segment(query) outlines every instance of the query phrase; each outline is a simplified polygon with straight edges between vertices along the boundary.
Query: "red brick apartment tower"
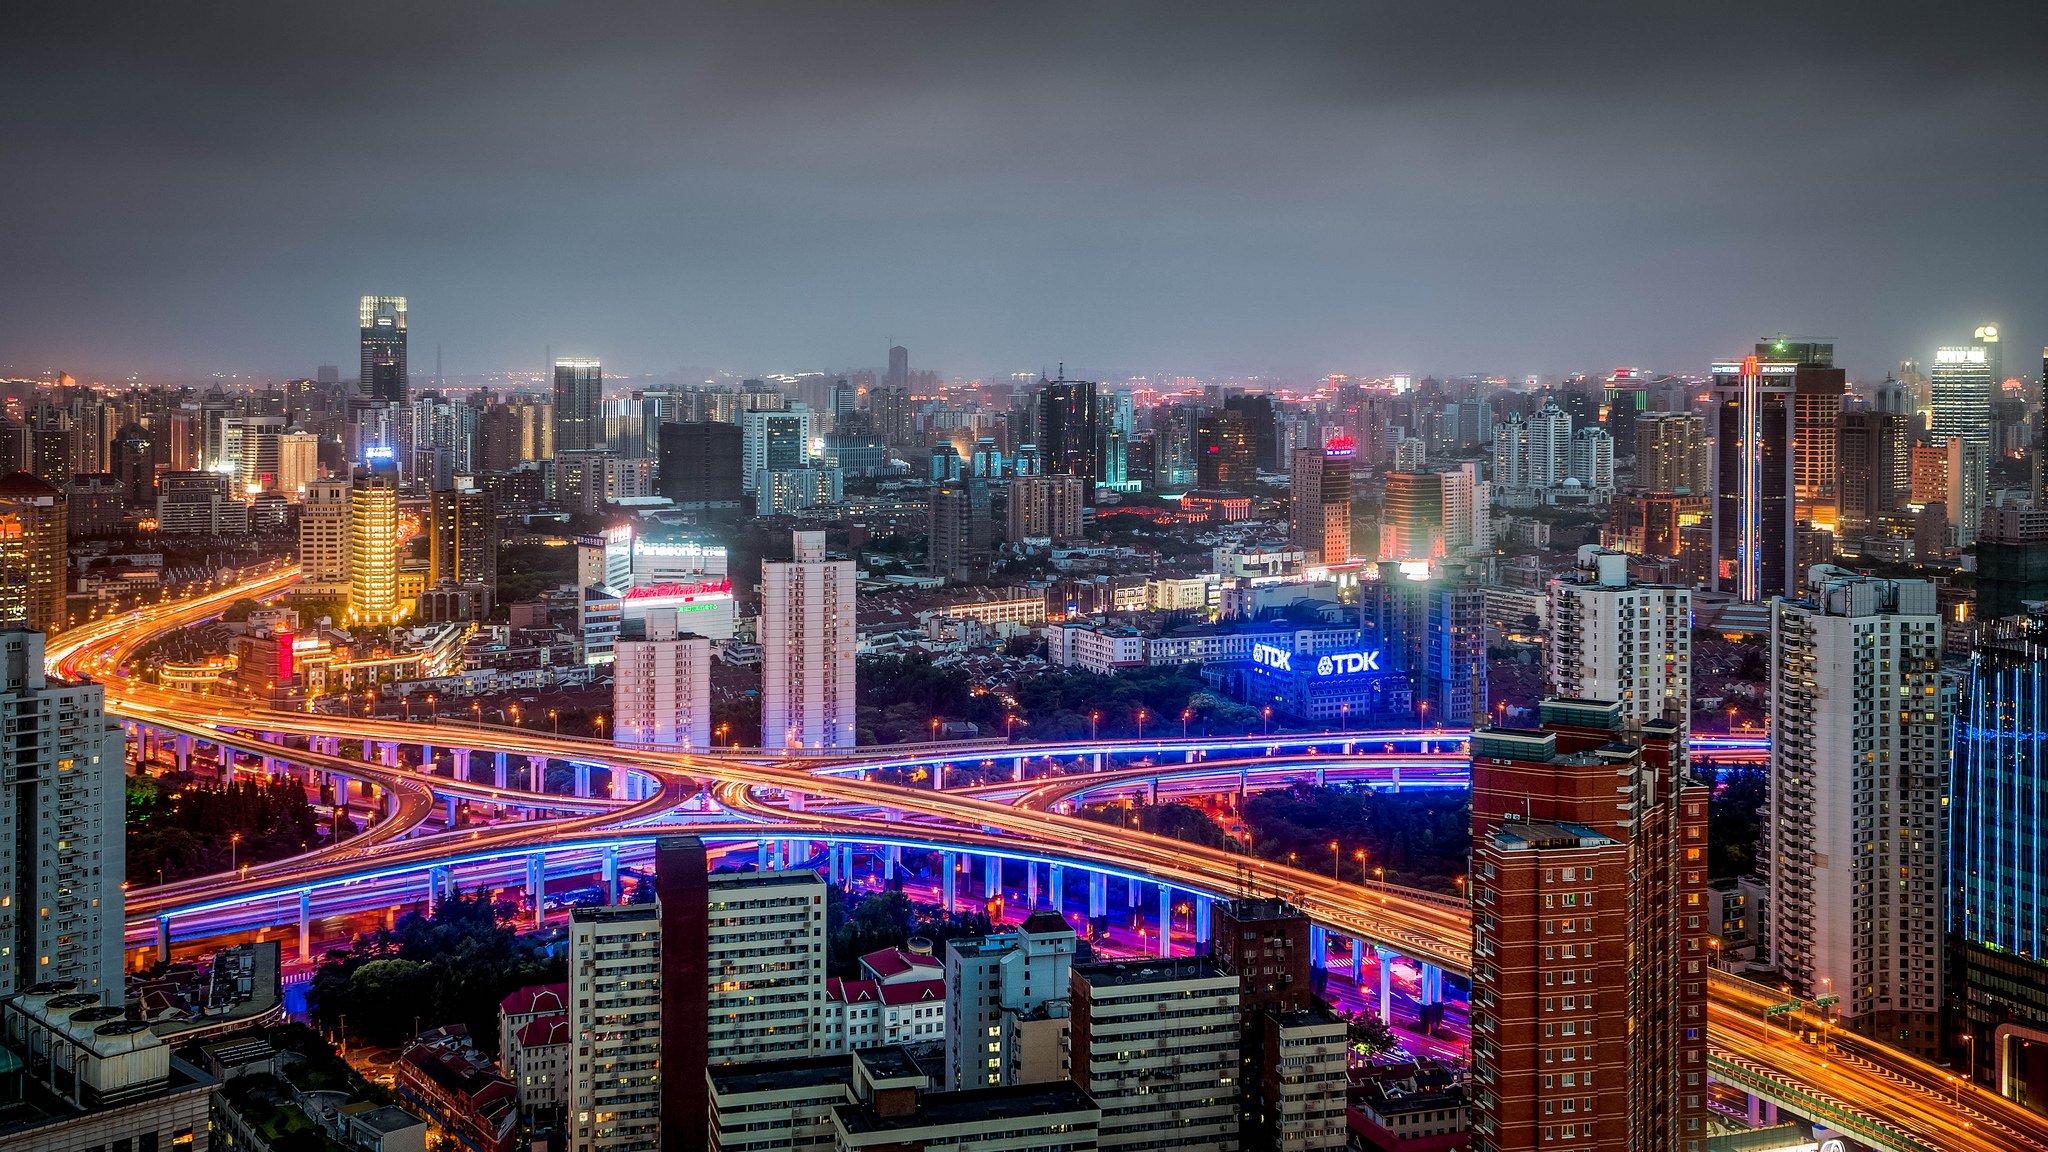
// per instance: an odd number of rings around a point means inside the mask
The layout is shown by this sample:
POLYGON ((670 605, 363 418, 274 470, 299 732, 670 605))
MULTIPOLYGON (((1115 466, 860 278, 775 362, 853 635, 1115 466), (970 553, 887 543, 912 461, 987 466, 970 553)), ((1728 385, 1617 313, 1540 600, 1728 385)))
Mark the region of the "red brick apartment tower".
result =
POLYGON ((1474 930, 1473 1055, 1475 1149, 1481 1152, 1700 1152, 1705 1135, 1705 997, 1708 961, 1704 882, 1706 788, 1686 774, 1679 729, 1663 721, 1648 722, 1637 737, 1625 735, 1617 703, 1553 699, 1543 701, 1540 729, 1481 729, 1473 741, 1474 930))

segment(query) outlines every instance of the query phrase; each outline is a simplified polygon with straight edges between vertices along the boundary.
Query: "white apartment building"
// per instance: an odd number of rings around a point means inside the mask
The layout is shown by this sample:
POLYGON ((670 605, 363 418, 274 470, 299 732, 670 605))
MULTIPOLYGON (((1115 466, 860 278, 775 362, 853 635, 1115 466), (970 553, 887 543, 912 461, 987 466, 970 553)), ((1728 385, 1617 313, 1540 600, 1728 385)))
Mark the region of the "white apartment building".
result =
POLYGON ((679 610, 672 607, 650 610, 638 630, 628 621, 615 645, 613 691, 613 736, 616 743, 682 746, 686 749, 706 749, 711 743, 711 641, 706 637, 678 631, 679 610))
POLYGON ((710 879, 708 901, 709 1051, 712 1064, 781 1059, 823 1054, 826 1050, 826 886, 814 871, 801 870, 713 875, 710 879))
POLYGON ((1211 1152, 1236 1152, 1240 1145, 1241 1050, 1239 977, 1222 972, 1207 958, 1135 960, 1074 966, 1071 973, 1070 1052, 1073 1079, 1085 1088, 1101 1111, 1096 1144, 1102 1150, 1168 1147, 1211 1152))
POLYGON ((1348 1072, 1348 1024, 1323 1008, 1265 1016, 1261 1022, 1267 1030, 1265 1048, 1278 1063, 1278 1071, 1267 1070, 1267 1092, 1274 1108, 1264 1138, 1275 1152, 1336 1152, 1349 1146, 1346 1092, 1348 1072))
POLYGON ((655 904, 578 908, 572 913, 569 932, 570 1034, 569 1078, 564 1126, 573 1152, 641 1150, 659 1145, 661 1130, 660 1056, 662 1047, 661 956, 660 908, 655 904))
POLYGON ((1570 442, 1568 477, 1578 481, 1583 490, 1603 499, 1615 492, 1614 459, 1614 441, 1605 429, 1590 426, 1573 432, 1570 442))
POLYGON ((1810 572, 1806 598, 1772 603, 1770 797, 1761 854, 1769 883, 1767 927, 1769 960, 1801 998, 1837 994, 1841 1018, 1892 1041, 1926 1049, 1942 1002, 1944 867, 1941 832, 1947 730, 1941 684, 1941 627, 1934 586, 1929 582, 1880 580, 1821 565, 1810 572))
POLYGON ((743 491, 750 495, 757 490, 758 478, 763 472, 804 468, 809 461, 812 426, 810 411, 800 403, 783 410, 747 410, 741 413, 743 491))
POLYGON ((948 942, 946 958, 946 1048, 945 1087, 955 1091, 1056 1080, 1067 1074, 1056 1062, 1057 1047, 1041 1041, 1065 1033, 1070 976, 1077 937, 1072 927, 1060 914, 1042 909, 1026 919, 1015 932, 948 942), (1018 1059, 1028 1049, 1039 1059, 1018 1059))
POLYGON ((855 570, 852 561, 826 559, 824 532, 794 532, 794 559, 762 563, 763 606, 757 635, 763 651, 762 748, 851 748, 855 743, 855 663, 857 647, 855 570))
POLYGON ((350 588, 350 538, 351 486, 347 480, 317 480, 307 485, 301 510, 299 533, 299 558, 301 577, 297 592, 317 598, 346 598, 350 588))
POLYGON ((1445 549, 1448 556, 1459 557, 1488 553, 1494 549, 1491 513, 1492 484, 1480 478, 1478 464, 1466 463, 1439 473, 1442 489, 1445 549))
POLYGON ((0 795, 0 938, 10 946, 0 950, 0 996, 10 996, 38 983, 64 980, 114 1006, 122 1003, 124 987, 125 743, 121 727, 105 716, 100 685, 49 680, 44 673, 44 633, 34 631, 0 631, 0 723, 9 735, 0 746, 0 771, 9 785, 0 795))
POLYGON ((1549 585, 1547 610, 1549 680, 1552 694, 1568 698, 1620 702, 1627 727, 1637 731, 1646 720, 1669 720, 1687 732, 1691 713, 1691 593, 1686 588, 1632 583, 1628 578, 1627 555, 1587 544, 1579 549, 1577 571, 1554 578, 1549 585))

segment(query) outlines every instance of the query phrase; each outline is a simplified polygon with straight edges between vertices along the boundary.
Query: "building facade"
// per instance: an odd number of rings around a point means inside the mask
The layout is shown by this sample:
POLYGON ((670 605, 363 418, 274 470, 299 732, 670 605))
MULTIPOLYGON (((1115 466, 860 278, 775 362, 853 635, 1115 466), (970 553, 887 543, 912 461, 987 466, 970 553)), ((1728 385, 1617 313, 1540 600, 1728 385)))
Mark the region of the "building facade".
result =
POLYGON ((711 643, 708 638, 679 630, 679 610, 672 607, 648 610, 641 622, 623 621, 621 635, 614 648, 613 697, 613 741, 622 744, 676 746, 687 750, 711 747, 711 643))
POLYGON ((855 745, 854 711, 856 635, 854 564, 850 561, 826 559, 824 532, 793 532, 793 560, 762 563, 763 601, 758 638, 763 650, 762 748, 846 748, 855 745))
POLYGON ((1665 720, 1688 731, 1692 707, 1691 591, 1673 586, 1636 584, 1628 578, 1628 556, 1589 545, 1579 549, 1577 570, 1551 579, 1548 591, 1548 681, 1552 694, 1566 698, 1615 701, 1621 705, 1627 727, 1636 732, 1650 720, 1665 720))

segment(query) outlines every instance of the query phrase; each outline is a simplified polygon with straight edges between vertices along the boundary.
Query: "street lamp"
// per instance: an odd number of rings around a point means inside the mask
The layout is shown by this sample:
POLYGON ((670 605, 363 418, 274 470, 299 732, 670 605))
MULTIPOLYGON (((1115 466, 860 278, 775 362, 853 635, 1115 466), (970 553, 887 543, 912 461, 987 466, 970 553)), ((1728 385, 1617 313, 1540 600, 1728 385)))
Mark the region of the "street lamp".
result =
POLYGON ((231 871, 236 870, 236 863, 238 856, 238 847, 241 836, 239 832, 231 834, 231 871))
POLYGON ((1374 867, 1374 873, 1375 877, 1379 884, 1381 892, 1381 902, 1385 903, 1385 894, 1386 890, 1384 876, 1384 867, 1374 867))
POLYGON ((593 715, 593 720, 599 740, 603 738, 603 732, 605 724, 605 717, 601 712, 593 715))
POLYGON ((426 699, 430 709, 430 723, 438 723, 437 696, 433 693, 428 693, 426 699))
POLYGON ((1183 724, 1183 735, 1184 741, 1188 736, 1188 728, 1192 713, 1190 709, 1184 707, 1181 717, 1183 724))
POLYGON ((1270 719, 1273 711, 1271 706, 1265 706, 1262 710, 1262 737, 1270 735, 1270 719))
POLYGON ((1360 866, 1361 876, 1361 886, 1367 885, 1368 877, 1366 865, 1366 854, 1365 850, 1361 848, 1354 851, 1354 857, 1358 862, 1360 866))
POLYGON ((1333 855, 1333 863, 1332 872, 1333 882, 1341 882, 1339 871, 1341 857, 1339 841, 1333 840, 1328 844, 1333 855))
POLYGON ((557 709, 550 708, 548 713, 553 725, 553 731, 554 735, 559 736, 559 717, 557 709))
POLYGON ((1341 730, 1348 734, 1348 719, 1349 703, 1345 702, 1340 705, 1340 716, 1341 730))
POLYGON ((1012 739, 1016 716, 1013 712, 1006 715, 1006 725, 1005 732, 1006 740, 1012 739))
POLYGON ((1147 711, 1142 707, 1138 710, 1137 717, 1137 735, 1139 740, 1142 741, 1144 737, 1143 728, 1148 715, 1147 711))
POLYGON ((1100 714, 1099 711, 1091 711, 1089 715, 1090 723, 1091 743, 1098 739, 1098 730, 1100 714))
POLYGON ((936 742, 937 738, 937 734, 940 722, 937 717, 932 717, 929 722, 929 726, 931 734, 931 741, 936 742))
POLYGON ((481 716, 482 706, 480 701, 472 701, 473 722, 478 728, 482 728, 481 716))

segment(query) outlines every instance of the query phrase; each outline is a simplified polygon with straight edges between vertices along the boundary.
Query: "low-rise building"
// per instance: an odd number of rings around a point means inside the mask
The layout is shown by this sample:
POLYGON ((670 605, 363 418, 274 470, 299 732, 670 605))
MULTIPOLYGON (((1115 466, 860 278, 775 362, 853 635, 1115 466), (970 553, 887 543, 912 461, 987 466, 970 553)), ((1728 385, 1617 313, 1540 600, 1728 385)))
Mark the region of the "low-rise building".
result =
POLYGON ((398 1092, 472 1152, 511 1152, 516 1145, 520 1119, 517 1090, 511 1081, 497 1073, 471 1043, 466 1028, 457 1024, 422 1034, 404 1048, 397 1062, 395 1078, 398 1092))
POLYGON ((566 1103, 570 1052, 568 1019, 565 1014, 534 1019, 520 1026, 509 1038, 510 1059, 504 1066, 504 1071, 515 1087, 521 1112, 530 1125, 553 1123, 566 1103))

